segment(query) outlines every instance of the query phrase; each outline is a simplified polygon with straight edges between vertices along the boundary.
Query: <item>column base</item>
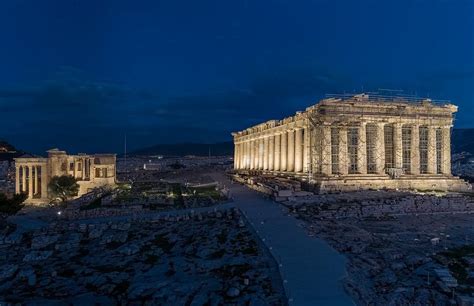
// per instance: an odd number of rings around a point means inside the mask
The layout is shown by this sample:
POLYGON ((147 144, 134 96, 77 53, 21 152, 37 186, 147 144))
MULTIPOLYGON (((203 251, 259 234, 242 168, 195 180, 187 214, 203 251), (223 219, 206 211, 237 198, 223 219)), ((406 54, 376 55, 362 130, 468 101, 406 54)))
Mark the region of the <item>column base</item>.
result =
POLYGON ((29 198, 23 203, 30 205, 36 205, 40 206, 49 204, 50 200, 51 199, 45 198, 29 198))
POLYGON ((238 171, 238 173, 251 176, 257 176, 280 177, 284 178, 295 179, 306 182, 314 192, 326 193, 367 190, 378 190, 382 189, 428 191, 453 192, 472 192, 472 185, 457 177, 453 176, 424 174, 420 175, 403 175, 397 178, 392 178, 387 174, 359 174, 333 175, 329 176, 321 174, 314 174, 311 178, 307 173, 255 170, 248 170, 246 171, 238 171))

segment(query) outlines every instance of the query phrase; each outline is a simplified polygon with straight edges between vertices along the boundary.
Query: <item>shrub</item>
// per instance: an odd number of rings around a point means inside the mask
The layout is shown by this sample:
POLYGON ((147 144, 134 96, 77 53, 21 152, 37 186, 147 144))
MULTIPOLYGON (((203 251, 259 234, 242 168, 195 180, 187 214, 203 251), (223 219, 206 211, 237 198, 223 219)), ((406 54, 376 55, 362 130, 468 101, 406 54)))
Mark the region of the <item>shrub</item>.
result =
POLYGON ((22 193, 13 195, 10 199, 5 194, 1 193, 0 194, 0 213, 4 214, 11 215, 15 214, 24 207, 23 203, 27 198, 28 197, 26 193, 22 193))

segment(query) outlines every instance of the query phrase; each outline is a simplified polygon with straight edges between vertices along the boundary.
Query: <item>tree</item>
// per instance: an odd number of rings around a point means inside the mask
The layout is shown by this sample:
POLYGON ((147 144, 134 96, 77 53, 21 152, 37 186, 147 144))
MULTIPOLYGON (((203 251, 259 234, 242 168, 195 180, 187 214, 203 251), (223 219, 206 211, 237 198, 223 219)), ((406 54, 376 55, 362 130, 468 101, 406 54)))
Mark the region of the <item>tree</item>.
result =
POLYGON ((12 198, 8 198, 4 193, 0 193, 0 213, 10 215, 16 214, 19 210, 21 210, 24 206, 23 202, 27 199, 28 195, 26 193, 14 194, 12 198))
POLYGON ((76 179, 72 176, 64 175, 62 176, 56 176, 52 177, 48 185, 50 197, 54 200, 59 198, 63 203, 70 198, 77 196, 79 190, 79 186, 76 179))

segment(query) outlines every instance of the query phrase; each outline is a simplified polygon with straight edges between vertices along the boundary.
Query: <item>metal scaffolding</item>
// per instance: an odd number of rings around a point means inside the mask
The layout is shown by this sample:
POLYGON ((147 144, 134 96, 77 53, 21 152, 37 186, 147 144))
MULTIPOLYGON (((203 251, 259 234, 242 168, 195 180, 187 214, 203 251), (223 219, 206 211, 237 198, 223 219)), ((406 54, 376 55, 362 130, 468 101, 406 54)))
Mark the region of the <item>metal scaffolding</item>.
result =
MULTIPOLYGON (((443 173, 444 138, 443 130, 438 128, 433 131, 434 136, 430 136, 429 127, 421 121, 408 124, 394 123, 389 124, 364 122, 355 117, 353 123, 342 120, 326 121, 324 113, 316 108, 307 109, 308 119, 308 152, 311 156, 307 160, 306 170, 309 177, 320 176, 354 174, 375 174, 384 172, 393 177, 397 177, 402 174, 414 174, 443 173), (427 165, 432 157, 436 164, 427 165), (430 144, 430 137, 434 138, 430 144)), ((403 94, 388 95, 374 94, 353 96, 352 94, 334 95, 328 94, 327 98, 337 100, 355 100, 381 102, 448 104, 448 100, 434 100, 403 94)))
POLYGON ((443 139, 442 130, 439 128, 437 128, 436 131, 436 139, 435 137, 436 145, 436 172, 437 174, 441 174, 442 172, 442 149, 443 139))
POLYGON ((358 159, 360 158, 358 154, 358 150, 359 144, 361 140, 361 137, 359 137, 359 131, 357 127, 349 127, 347 130, 347 135, 348 157, 348 173, 350 174, 354 174, 358 173, 359 168, 358 165, 359 164, 358 159))
POLYGON ((428 172, 428 127, 424 126, 420 126, 419 129, 419 138, 420 138, 419 142, 420 162, 420 173, 423 174, 427 174, 428 172))
POLYGON ((402 166, 404 173, 408 173, 407 174, 411 173, 412 150, 411 146, 412 142, 412 127, 410 126, 403 126, 402 129, 402 166))
POLYGON ((373 174, 377 173, 377 160, 381 158, 381 156, 378 156, 377 147, 377 126, 374 124, 367 124, 366 129, 366 143, 367 155, 366 153, 367 159, 367 173, 369 174, 373 174))

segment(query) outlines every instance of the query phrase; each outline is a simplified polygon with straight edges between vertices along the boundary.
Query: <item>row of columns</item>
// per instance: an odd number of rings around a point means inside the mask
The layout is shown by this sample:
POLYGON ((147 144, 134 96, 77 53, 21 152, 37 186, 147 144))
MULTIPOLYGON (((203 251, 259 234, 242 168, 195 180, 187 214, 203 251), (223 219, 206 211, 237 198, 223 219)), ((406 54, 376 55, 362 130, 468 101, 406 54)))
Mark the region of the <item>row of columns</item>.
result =
POLYGON ((403 153, 402 130, 405 126, 411 129, 410 152, 411 150, 409 174, 418 175, 421 173, 420 142, 420 127, 427 127, 427 167, 426 174, 440 174, 451 175, 451 130, 449 126, 442 127, 417 125, 403 125, 398 123, 394 125, 394 136, 395 146, 394 144, 395 158, 394 163, 396 168, 403 168, 403 153), (438 163, 436 141, 436 131, 440 129, 441 135, 441 149, 439 153, 441 158, 439 159, 440 165, 439 164, 440 170, 438 173, 438 163))
MULTIPOLYGON (((427 126, 428 133, 427 160, 427 174, 440 174, 451 175, 451 142, 450 127, 445 127, 427 126), (441 173, 437 172, 436 133, 436 129, 441 129, 441 173)), ((337 173, 332 173, 332 164, 333 164, 331 152, 331 129, 334 128, 329 125, 321 126, 322 130, 320 134, 321 139, 320 143, 321 147, 321 173, 326 175, 337 174, 345 175, 349 173, 350 161, 348 154, 348 126, 337 127, 339 136, 338 143, 338 169, 337 173)), ((385 148, 385 123, 375 123, 374 144, 372 148, 375 156, 375 169, 374 174, 383 174, 387 171, 385 160, 386 155, 385 148)), ((368 174, 367 129, 367 123, 363 122, 357 127, 358 131, 357 154, 357 174, 368 174)), ((420 175, 420 135, 419 133, 420 125, 406 125, 411 130, 410 147, 410 163, 409 174, 416 175, 420 175)), ((402 130, 404 125, 399 123, 391 124, 393 128, 393 168, 403 169, 403 152, 404 148, 402 140, 402 130)))
POLYGON ((90 179, 90 170, 88 169, 90 166, 90 162, 89 158, 82 158, 78 159, 74 159, 74 167, 73 176, 78 179, 83 180, 90 179), (80 163, 80 167, 78 167, 78 163, 80 163), (80 175, 78 175, 78 172, 80 172, 80 175))
MULTIPOLYGON (((346 175, 350 173, 350 158, 348 132, 348 128, 357 128, 357 157, 356 164, 357 174, 368 174, 367 141, 366 137, 367 133, 367 128, 365 123, 361 123, 360 126, 354 127, 343 126, 333 127, 330 125, 324 125, 320 127, 321 131, 319 136, 321 140, 316 142, 321 148, 321 156, 319 160, 320 169, 315 171, 325 175, 339 174, 346 175), (332 147, 333 147, 331 132, 335 127, 337 130, 337 160, 333 161, 332 147), (333 164, 337 164, 337 168, 336 173, 333 173, 333 164)), ((374 142, 373 148, 375 157, 375 174, 385 174, 385 159, 384 136, 384 124, 377 124, 375 130, 373 142, 374 142)))
POLYGON ((305 137, 308 133, 308 129, 304 128, 297 128, 269 135, 260 136, 259 138, 243 141, 235 144, 234 161, 234 169, 262 170, 303 173, 307 169, 309 162, 309 137, 305 137))
POLYGON ((16 184, 15 188, 16 193, 27 193, 29 200, 38 195, 42 198, 45 198, 47 195, 47 178, 46 167, 39 165, 16 165, 16 178, 15 182, 16 184))
MULTIPOLYGON (((235 169, 250 169, 289 172, 309 172, 310 155, 309 142, 310 136, 307 129, 299 128, 276 134, 236 143, 235 148, 234 165, 235 169)), ((318 134, 319 140, 314 145, 320 146, 320 158, 318 162, 321 166, 315 171, 327 175, 340 174, 345 175, 349 174, 350 160, 348 149, 348 126, 338 127, 338 148, 337 161, 332 160, 331 144, 331 125, 322 125, 318 134), (338 173, 333 173, 332 163, 338 163, 338 173)), ((437 164, 436 129, 441 128, 441 174, 451 175, 451 164, 450 127, 443 127, 427 126, 428 131, 427 164, 427 174, 438 174, 437 164)), ((387 170, 385 159, 386 155, 385 148, 385 123, 375 123, 375 129, 372 149, 375 156, 375 170, 370 173, 383 175, 387 170)), ((357 155, 357 174, 368 174, 367 139, 367 122, 362 122, 359 126, 350 128, 358 128, 357 155)), ((409 174, 420 175, 420 125, 404 125, 410 128, 411 132, 410 147, 410 165, 409 174)), ((401 169, 403 168, 403 155, 402 130, 404 126, 402 123, 389 124, 393 127, 393 140, 392 144, 393 152, 393 163, 391 167, 401 169)))

